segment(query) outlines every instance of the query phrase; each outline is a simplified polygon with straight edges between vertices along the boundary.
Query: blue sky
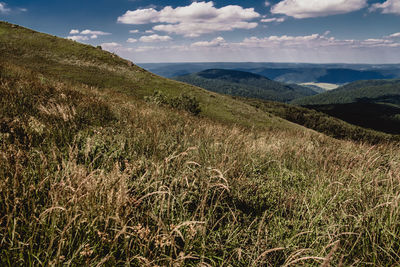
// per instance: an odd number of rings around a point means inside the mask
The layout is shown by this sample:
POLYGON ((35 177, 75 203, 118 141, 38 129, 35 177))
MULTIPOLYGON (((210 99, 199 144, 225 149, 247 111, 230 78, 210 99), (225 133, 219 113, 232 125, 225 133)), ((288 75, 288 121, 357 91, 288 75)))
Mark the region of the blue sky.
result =
POLYGON ((0 1, 0 19, 34 29, 39 31, 93 45, 100 45, 105 49, 116 53, 135 62, 236 62, 246 61, 261 62, 360 63, 400 63, 400 0, 253 0, 249 1, 239 0, 230 1, 220 0, 208 1, 162 0, 158 1, 140 0, 67 0, 54 0, 50 1, 38 0, 10 0, 0 1))

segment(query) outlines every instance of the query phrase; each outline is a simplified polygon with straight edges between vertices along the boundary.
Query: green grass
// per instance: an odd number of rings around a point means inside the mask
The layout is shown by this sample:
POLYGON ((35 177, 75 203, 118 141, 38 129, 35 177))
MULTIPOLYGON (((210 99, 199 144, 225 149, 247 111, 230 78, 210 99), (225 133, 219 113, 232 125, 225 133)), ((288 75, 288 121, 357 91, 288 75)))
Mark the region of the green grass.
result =
MULTIPOLYGON (((95 77, 84 83, 74 71, 91 60, 101 62, 101 56, 83 59, 77 64, 64 64, 50 60, 57 51, 45 49, 50 61, 37 62, 28 55, 9 54, 1 60, 0 80, 0 266, 26 265, 187 266, 232 266, 353 265, 394 266, 400 264, 400 210, 399 201, 400 179, 400 148, 398 143, 372 145, 347 141, 340 141, 295 125, 236 100, 163 79, 127 65, 107 53, 93 49, 93 53, 105 53, 104 67, 109 73, 112 86, 100 85, 94 87, 95 77), (203 111, 200 116, 142 100, 147 88, 160 88, 170 97, 183 91, 174 88, 181 88, 199 99, 203 111), (122 78, 132 83, 119 82, 111 74, 120 74, 126 71, 122 78), (60 67, 67 73, 52 71, 49 64, 60 67), (108 70, 120 67, 122 71, 108 70)), ((0 28, 23 35, 34 34, 24 29, 14 29, 3 23, 0 28)), ((58 40, 69 44, 80 46, 69 41, 58 40)))
POLYGON ((0 21, 0 28, 7 33, 0 40, 0 57, 2 61, 29 68, 46 76, 64 83, 78 84, 82 83, 102 89, 109 89, 132 96, 138 99, 142 99, 146 96, 151 96, 156 91, 162 92, 171 98, 180 96, 182 93, 196 97, 201 103, 202 115, 225 122, 249 126, 262 127, 267 127, 272 125, 276 128, 300 130, 300 128, 258 110, 250 106, 225 96, 213 93, 197 87, 163 78, 150 73, 136 66, 130 66, 129 62, 114 55, 91 46, 85 45, 69 40, 62 39, 39 33, 21 27, 13 28, 9 24, 0 21))

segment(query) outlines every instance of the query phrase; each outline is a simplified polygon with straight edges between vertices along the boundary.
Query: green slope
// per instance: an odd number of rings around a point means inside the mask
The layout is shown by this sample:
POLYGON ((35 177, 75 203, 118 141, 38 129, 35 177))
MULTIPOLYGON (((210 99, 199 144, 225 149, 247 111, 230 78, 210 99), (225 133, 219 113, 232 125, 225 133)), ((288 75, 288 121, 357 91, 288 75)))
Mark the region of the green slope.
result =
POLYGON ((257 98, 285 102, 306 96, 315 95, 315 91, 309 88, 296 85, 287 85, 279 82, 273 81, 263 76, 247 72, 242 71, 219 69, 208 69, 200 72, 182 76, 175 77, 174 79, 204 88, 211 91, 225 94, 250 98, 257 98))
POLYGON ((25 67, 49 77, 63 82, 80 83, 104 89, 111 89, 117 92, 123 93, 139 99, 152 95, 157 91, 163 92, 169 99, 184 94, 188 94, 195 97, 199 100, 202 111, 201 115, 209 117, 216 120, 249 126, 283 128, 283 129, 300 128, 277 117, 267 114, 241 102, 233 100, 227 97, 212 93, 200 88, 160 77, 148 72, 126 60, 122 59, 115 55, 97 48, 72 41, 36 32, 22 27, 12 25, 4 22, 0 22, 0 59, 3 64, 8 63, 25 67))

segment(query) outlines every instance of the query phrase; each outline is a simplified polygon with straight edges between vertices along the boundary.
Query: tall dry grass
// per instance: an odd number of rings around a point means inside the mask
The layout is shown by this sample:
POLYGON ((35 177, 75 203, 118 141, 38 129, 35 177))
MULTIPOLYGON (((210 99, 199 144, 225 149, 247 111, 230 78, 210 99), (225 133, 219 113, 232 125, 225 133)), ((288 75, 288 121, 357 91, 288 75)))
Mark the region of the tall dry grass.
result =
POLYGON ((125 95, 89 87, 56 83, 50 80, 36 78, 21 70, 2 71, 0 91, 1 100, 0 141, 0 265, 89 265, 178 266, 191 265, 214 266, 288 266, 299 265, 388 266, 400 264, 400 149, 398 144, 372 145, 335 140, 311 131, 264 130, 219 123, 168 108, 130 99, 125 95))

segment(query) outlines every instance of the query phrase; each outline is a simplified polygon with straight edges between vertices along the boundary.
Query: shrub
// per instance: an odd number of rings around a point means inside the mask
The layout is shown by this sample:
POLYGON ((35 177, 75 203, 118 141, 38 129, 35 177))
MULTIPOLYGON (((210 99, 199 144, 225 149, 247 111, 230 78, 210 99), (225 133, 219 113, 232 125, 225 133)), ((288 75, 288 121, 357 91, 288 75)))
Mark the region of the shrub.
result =
POLYGON ((195 115, 197 115, 201 112, 201 108, 200 107, 199 102, 196 97, 184 94, 182 94, 178 97, 174 98, 170 101, 170 105, 175 108, 187 111, 195 115))
POLYGON ((168 104, 168 102, 167 98, 163 93, 159 91, 155 91, 152 96, 147 96, 145 97, 145 101, 157 104, 158 105, 164 105, 168 104))
POLYGON ((198 115, 201 111, 201 110, 199 102, 196 97, 188 95, 183 93, 178 97, 176 97, 169 99, 163 93, 159 91, 155 91, 153 95, 145 97, 145 101, 154 103, 158 105, 167 105, 173 108, 184 110, 191 113, 195 115, 198 115))

